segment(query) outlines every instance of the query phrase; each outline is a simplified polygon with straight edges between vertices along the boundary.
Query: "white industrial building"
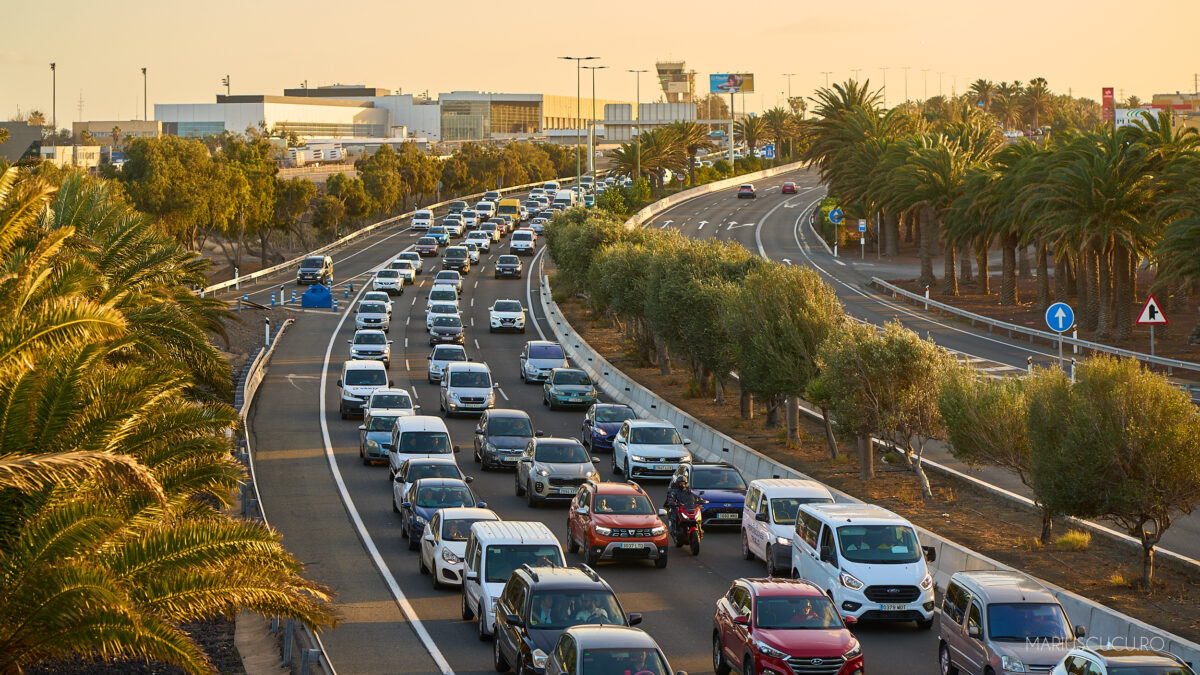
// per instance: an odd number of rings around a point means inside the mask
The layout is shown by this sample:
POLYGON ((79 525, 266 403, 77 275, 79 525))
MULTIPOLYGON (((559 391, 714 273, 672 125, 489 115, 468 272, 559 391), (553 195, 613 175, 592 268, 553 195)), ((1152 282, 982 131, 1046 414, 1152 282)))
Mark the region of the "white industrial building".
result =
POLYGON ((163 123, 163 133, 189 137, 206 137, 228 131, 240 134, 249 128, 264 128, 269 131, 292 132, 302 138, 317 136, 335 137, 386 136, 392 124, 389 110, 375 107, 374 102, 331 99, 311 99, 286 96, 246 95, 217 96, 217 103, 181 104, 155 104, 155 120, 163 123))

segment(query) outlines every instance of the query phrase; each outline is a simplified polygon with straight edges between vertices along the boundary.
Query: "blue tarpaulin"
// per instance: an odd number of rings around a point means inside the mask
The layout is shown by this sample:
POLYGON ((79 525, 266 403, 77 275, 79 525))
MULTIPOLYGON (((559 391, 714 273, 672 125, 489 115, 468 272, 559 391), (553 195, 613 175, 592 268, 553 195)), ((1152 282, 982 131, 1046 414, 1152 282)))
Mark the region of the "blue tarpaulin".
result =
POLYGON ((320 284, 314 284, 301 296, 301 306, 305 308, 331 308, 333 300, 332 295, 329 288, 320 284))

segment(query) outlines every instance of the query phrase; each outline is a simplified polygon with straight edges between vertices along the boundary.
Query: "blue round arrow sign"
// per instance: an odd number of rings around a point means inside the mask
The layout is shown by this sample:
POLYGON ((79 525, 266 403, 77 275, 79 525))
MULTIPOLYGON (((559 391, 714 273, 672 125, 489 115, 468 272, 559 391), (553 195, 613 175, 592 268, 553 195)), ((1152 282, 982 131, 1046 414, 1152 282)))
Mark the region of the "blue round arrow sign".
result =
POLYGON ((836 224, 840 224, 843 222, 844 216, 843 212, 839 209, 835 208, 829 212, 828 216, 831 223, 836 224))
POLYGON ((1064 302, 1056 302, 1048 307, 1045 314, 1045 321, 1050 329, 1060 333, 1070 330, 1074 323, 1074 314, 1072 308, 1064 302))

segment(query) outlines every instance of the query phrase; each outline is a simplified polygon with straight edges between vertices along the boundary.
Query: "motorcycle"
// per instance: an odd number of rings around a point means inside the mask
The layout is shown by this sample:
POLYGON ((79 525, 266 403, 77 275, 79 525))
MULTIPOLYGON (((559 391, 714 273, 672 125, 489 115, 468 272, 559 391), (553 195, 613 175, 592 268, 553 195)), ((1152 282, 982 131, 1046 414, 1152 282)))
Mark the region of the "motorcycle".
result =
POLYGON ((674 515, 670 523, 671 536, 678 549, 688 545, 693 556, 698 555, 703 534, 701 512, 701 505, 708 502, 696 496, 689 494, 681 501, 677 502, 673 505, 674 515))

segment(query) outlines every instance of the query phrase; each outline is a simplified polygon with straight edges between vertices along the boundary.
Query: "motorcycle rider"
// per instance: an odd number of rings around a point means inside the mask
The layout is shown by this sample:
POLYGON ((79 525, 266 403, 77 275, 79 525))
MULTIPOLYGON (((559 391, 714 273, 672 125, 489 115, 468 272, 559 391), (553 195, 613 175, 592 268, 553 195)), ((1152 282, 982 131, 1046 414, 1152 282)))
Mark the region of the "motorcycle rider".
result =
MULTIPOLYGON (((691 490, 686 476, 680 476, 677 480, 672 482, 668 489, 664 506, 672 518, 669 523, 673 537, 679 531, 679 511, 677 507, 682 506, 688 509, 692 509, 703 502, 702 498, 691 490)), ((701 525, 698 520, 697 526, 701 525)))

